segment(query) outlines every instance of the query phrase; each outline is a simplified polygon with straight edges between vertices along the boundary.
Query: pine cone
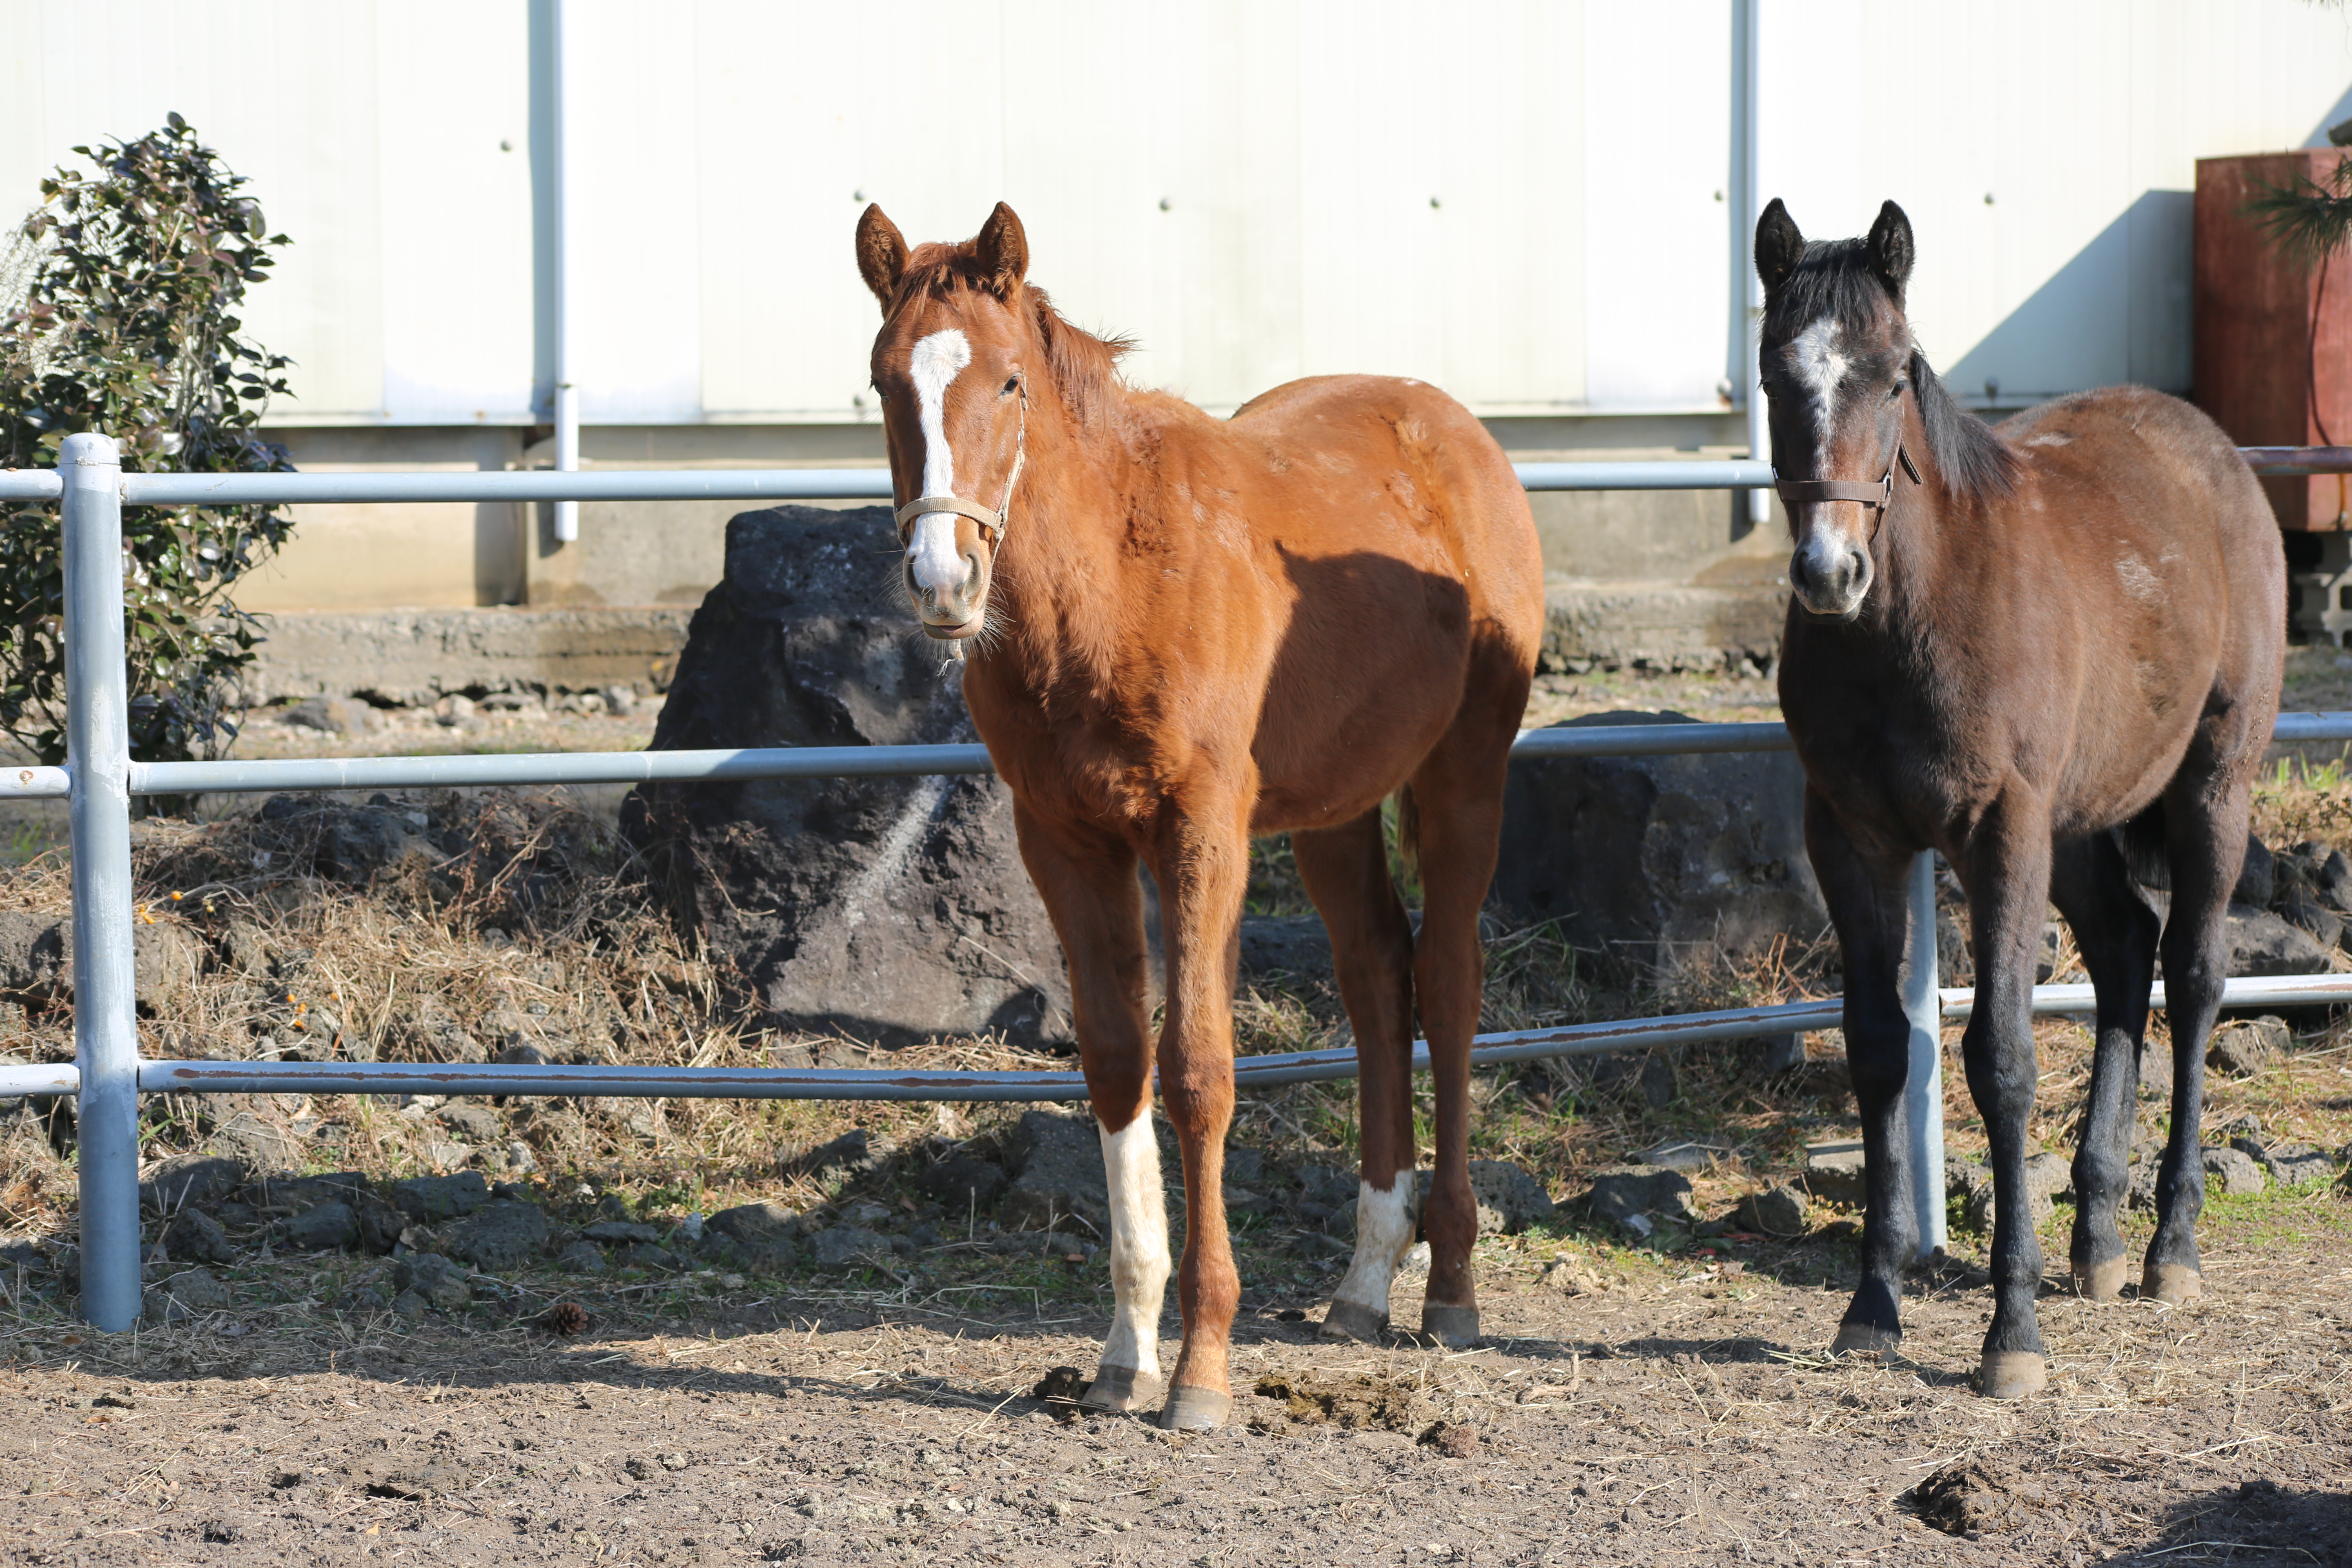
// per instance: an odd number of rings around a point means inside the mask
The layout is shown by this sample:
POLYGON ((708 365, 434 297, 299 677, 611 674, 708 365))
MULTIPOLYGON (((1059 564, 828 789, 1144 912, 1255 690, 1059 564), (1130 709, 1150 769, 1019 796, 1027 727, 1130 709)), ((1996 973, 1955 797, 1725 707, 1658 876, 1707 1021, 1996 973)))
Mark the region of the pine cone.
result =
POLYGON ((541 1316, 541 1324, 548 1331, 563 1338, 576 1337, 586 1330, 589 1324, 589 1314, 579 1304, 567 1300, 554 1303, 541 1316))

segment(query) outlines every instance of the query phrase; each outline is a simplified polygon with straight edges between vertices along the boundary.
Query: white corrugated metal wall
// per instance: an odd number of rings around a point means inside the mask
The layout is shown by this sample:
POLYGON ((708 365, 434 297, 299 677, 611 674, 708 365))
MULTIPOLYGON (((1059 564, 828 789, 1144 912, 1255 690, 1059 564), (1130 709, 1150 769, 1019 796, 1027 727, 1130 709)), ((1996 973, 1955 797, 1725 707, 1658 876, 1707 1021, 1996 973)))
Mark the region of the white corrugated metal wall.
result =
MULTIPOLYGON (((873 316, 847 258, 858 192, 883 202, 912 237, 965 236, 1001 194, 1024 212, 1041 279, 1078 319, 1139 335, 1135 374, 1222 407, 1295 374, 1357 367, 1424 375, 1491 414, 1712 408, 1727 367, 1728 0, 1636 7, 1546 0, 1254 0, 1167 5, 1076 0, 907 0, 889 8, 708 0, 661 6, 575 0, 583 76, 582 374, 590 423, 855 420, 873 316)), ((2340 110, 2352 73, 2344 12, 2293 0, 2115 0, 1938 5, 1863 0, 1763 0, 1762 182, 1818 234, 1854 233, 1885 195, 1904 201, 1920 229, 1920 330, 1965 387, 1997 377, 2005 398, 2130 378, 2186 383, 2186 197, 2195 156, 2303 143, 2340 110)), ((545 29, 528 0, 260 0, 193 7, 150 0, 11 0, 0 5, 0 190, 28 205, 38 174, 77 142, 143 131, 176 107, 225 151, 299 244, 252 306, 254 331, 299 360, 289 422, 446 426, 545 417, 533 51, 545 29)))

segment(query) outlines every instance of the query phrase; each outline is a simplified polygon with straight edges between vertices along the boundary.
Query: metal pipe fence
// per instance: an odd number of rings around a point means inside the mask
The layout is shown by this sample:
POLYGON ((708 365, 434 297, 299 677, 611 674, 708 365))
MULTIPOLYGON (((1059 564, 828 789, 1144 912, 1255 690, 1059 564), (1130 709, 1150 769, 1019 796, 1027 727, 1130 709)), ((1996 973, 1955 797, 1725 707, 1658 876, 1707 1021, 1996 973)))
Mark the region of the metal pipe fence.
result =
MULTIPOLYGON (((0 473, 0 500, 59 500, 65 559, 69 763, 0 772, 0 798, 66 798, 71 820, 76 1063, 0 1069, 0 1096, 75 1094, 79 1109, 83 1316, 109 1332, 129 1329, 141 1310, 137 1116, 140 1093, 440 1094, 993 1100, 1082 1100, 1079 1073, 148 1060, 137 1054, 128 805, 133 795, 977 773, 992 771, 984 746, 957 745, 134 763, 129 756, 121 565, 122 506, 306 502, 888 500, 889 474, 877 468, 259 475, 124 474, 110 437, 81 433, 63 442, 59 469, 0 473)), ((1914 861, 1904 996, 1913 1030, 1909 1107, 1922 1252, 1943 1245, 1940 1028, 1969 1012, 1971 993, 1937 989, 1932 855, 1914 861)), ((1474 1041, 1473 1063, 1482 1066, 1836 1027, 1841 1005, 1832 1000, 1485 1035, 1474 1041)), ((1585 726, 1522 732, 1514 758, 1620 756, 1789 750, 1794 743, 1780 723, 1585 726)), ((1517 470, 1529 490, 1751 489, 1771 483, 1769 464, 1737 461, 1529 463, 1517 470)), ((1240 1058, 1235 1085, 1246 1090, 1354 1075, 1351 1049, 1240 1058)), ((2231 1006, 2352 1003, 2352 975, 2230 982, 2231 1006)), ((2283 715, 2280 741, 2352 740, 2352 714, 2283 715)), ((2089 1012, 2089 986, 2041 986, 2033 994, 2038 1012, 2089 1012)), ((2258 473, 2320 471, 2297 449, 2249 450, 2258 473)), ((2352 450, 2328 453, 2352 470, 2352 450)))

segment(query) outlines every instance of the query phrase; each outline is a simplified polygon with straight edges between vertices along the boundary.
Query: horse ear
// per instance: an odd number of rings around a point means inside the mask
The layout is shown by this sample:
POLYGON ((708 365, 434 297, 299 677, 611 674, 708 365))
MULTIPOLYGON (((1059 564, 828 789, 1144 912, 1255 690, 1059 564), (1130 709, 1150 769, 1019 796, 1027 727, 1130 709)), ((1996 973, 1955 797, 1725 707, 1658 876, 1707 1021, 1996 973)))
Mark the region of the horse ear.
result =
POLYGON ((1754 258, 1759 275, 1768 293, 1776 289, 1795 271, 1806 241, 1780 198, 1775 197, 1759 217, 1756 232, 1754 258))
POLYGON ((905 270, 909 252, 900 231, 876 203, 868 205, 857 223, 856 243, 860 274, 887 313, 905 270))
POLYGON ((994 294, 1007 299, 1024 279, 1029 258, 1024 226, 1012 207, 1000 200, 976 238, 977 258, 994 294))
POLYGON ((1900 303, 1916 258, 1913 231, 1906 214, 1892 199, 1885 202, 1868 237, 1868 252, 1874 269, 1896 301, 1900 303))

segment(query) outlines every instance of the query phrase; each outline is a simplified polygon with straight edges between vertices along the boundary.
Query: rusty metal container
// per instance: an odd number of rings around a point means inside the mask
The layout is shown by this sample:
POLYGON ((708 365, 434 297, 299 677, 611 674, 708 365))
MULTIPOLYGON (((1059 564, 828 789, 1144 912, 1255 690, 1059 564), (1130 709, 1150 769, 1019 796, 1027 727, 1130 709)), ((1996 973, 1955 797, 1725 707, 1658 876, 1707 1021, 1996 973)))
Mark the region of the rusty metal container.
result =
MULTIPOLYGON (((2193 398, 2242 446, 2352 445, 2352 256, 2337 254, 2315 268, 2283 249, 2246 209, 2264 190, 2286 187, 2297 174, 2323 183, 2352 151, 2332 147, 2199 160, 2194 201, 2193 398)), ((2352 486, 2343 475, 2263 479, 2282 530, 2329 533, 2352 529, 2352 486)))

